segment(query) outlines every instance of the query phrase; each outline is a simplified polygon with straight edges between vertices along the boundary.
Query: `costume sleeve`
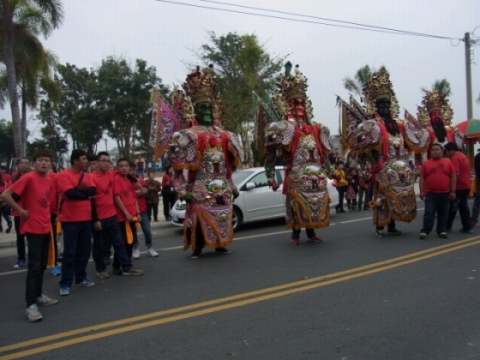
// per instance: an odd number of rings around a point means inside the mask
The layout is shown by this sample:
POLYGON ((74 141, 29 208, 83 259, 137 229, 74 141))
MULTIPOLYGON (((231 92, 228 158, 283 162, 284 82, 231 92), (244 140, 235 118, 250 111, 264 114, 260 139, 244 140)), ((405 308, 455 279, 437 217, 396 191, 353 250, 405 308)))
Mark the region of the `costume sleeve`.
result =
POLYGON ((265 131, 264 144, 266 148, 284 148, 288 152, 292 143, 295 132, 295 125, 285 120, 280 121, 271 123, 266 127, 265 131))

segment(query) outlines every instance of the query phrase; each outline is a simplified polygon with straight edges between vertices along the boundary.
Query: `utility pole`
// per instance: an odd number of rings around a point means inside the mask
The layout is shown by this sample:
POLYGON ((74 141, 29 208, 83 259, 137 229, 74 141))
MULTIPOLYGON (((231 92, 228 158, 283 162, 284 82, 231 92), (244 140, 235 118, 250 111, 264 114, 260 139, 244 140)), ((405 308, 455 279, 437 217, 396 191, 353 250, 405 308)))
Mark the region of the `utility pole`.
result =
POLYGON ((473 113, 472 92, 471 69, 471 59, 472 55, 471 50, 471 46, 470 33, 466 32, 464 37, 465 47, 465 54, 466 74, 467 108, 467 120, 473 119, 473 113))
MULTIPOLYGON (((472 91, 471 70, 471 57, 472 55, 471 50, 471 46, 470 33, 466 32, 463 40, 465 44, 465 49, 466 83, 467 107, 467 121, 471 120, 473 117, 472 91)), ((474 147, 472 143, 467 146, 468 151, 468 155, 470 162, 471 166, 473 166, 474 156, 474 147)))

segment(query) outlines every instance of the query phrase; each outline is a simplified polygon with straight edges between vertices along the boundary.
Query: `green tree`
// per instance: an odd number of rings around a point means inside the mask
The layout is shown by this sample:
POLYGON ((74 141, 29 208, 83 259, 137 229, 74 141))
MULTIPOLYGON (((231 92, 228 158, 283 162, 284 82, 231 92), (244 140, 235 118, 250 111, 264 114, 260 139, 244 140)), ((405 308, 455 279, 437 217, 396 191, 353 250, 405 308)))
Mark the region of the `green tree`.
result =
MULTIPOLYGON (((201 46, 198 56, 205 65, 213 64, 217 79, 218 87, 225 112, 223 119, 223 127, 239 135, 243 148, 248 150, 251 142, 251 135, 253 131, 252 96, 252 90, 262 97, 274 90, 285 57, 272 57, 264 46, 260 44, 256 35, 251 34, 239 35, 235 33, 219 36, 210 31, 210 42, 201 46)), ((246 161, 250 154, 245 150, 243 160, 246 161)))
POLYGON ((120 157, 131 157, 134 149, 141 148, 146 149, 149 140, 151 116, 150 91, 153 87, 158 88, 162 93, 166 94, 168 90, 157 76, 155 67, 147 65, 145 60, 137 59, 133 67, 129 65, 125 59, 110 57, 102 61, 102 63, 96 71, 98 86, 97 98, 99 107, 103 110, 109 136, 116 140, 120 157))
MULTIPOLYGON (((97 96, 100 91, 98 87, 96 73, 92 71, 72 65, 67 63, 66 65, 60 65, 57 67, 58 73, 54 78, 59 85, 63 96, 57 108, 44 102, 43 105, 48 105, 51 109, 44 109, 52 112, 45 119, 54 119, 54 123, 60 125, 72 139, 73 147, 84 149, 89 154, 95 153, 96 145, 101 139, 105 130, 107 129, 107 121, 104 110, 99 108, 97 96)), ((45 120, 45 124, 49 121, 45 120)))
POLYGON ((13 136, 13 126, 12 122, 8 122, 4 119, 0 119, 0 162, 4 162, 8 163, 11 158, 15 157, 15 150, 13 136))
POLYGON ((439 94, 442 94, 447 98, 452 95, 451 86, 448 80, 446 79, 442 79, 440 80, 436 80, 432 85, 431 90, 424 88, 420 89, 425 93, 427 93, 433 90, 437 90, 439 94))
POLYGON ((371 79, 373 74, 376 70, 372 66, 366 65, 357 70, 353 78, 349 77, 348 76, 342 79, 343 84, 345 89, 346 89, 352 94, 357 96, 361 99, 362 98, 363 90, 366 85, 371 79))
POLYGON ((26 130, 21 121, 17 87, 18 85, 18 78, 15 66, 15 59, 14 44, 16 24, 22 24, 28 27, 28 30, 34 35, 41 35, 48 37, 54 29, 60 26, 63 18, 63 10, 60 0, 0 0, 0 19, 2 31, 3 49, 2 58, 6 67, 8 87, 8 94, 12 115, 14 135, 15 152, 17 156, 25 156, 25 150, 23 145, 26 130), (33 19, 35 13, 45 15, 42 17, 37 17, 38 21, 34 22, 22 21, 28 19, 33 19))
POLYGON ((46 148, 52 150, 54 156, 53 161, 56 164, 63 163, 62 159, 68 150, 68 143, 67 138, 61 135, 61 127, 57 125, 58 121, 58 115, 54 108, 49 100, 41 100, 40 109, 37 117, 44 125, 41 129, 41 139, 38 139, 27 145, 27 155, 32 155, 37 149, 46 148))

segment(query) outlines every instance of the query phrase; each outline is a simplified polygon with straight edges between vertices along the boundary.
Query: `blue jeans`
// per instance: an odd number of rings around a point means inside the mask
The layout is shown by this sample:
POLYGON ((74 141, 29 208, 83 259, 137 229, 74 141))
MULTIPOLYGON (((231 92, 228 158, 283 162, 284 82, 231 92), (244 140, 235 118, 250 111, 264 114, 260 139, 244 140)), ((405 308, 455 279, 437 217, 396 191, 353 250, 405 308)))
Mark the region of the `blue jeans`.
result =
MULTIPOLYGON (((141 212, 140 215, 140 222, 141 228, 145 238, 145 244, 148 248, 152 246, 152 236, 151 232, 149 216, 147 211, 145 212, 141 212)), ((138 237, 137 235, 134 239, 134 246, 138 246, 138 237)))
POLYGON ((100 220, 102 228, 100 231, 92 230, 93 234, 93 257, 95 264, 96 272, 105 271, 106 267, 104 260, 105 253, 104 250, 104 244, 106 242, 114 247, 114 258, 116 263, 120 264, 124 271, 128 271, 132 265, 132 261, 127 255, 125 244, 116 215, 102 220, 100 220))
POLYGON ((66 222, 62 223, 63 232, 64 246, 62 265, 62 278, 59 283, 60 287, 71 287, 75 277, 75 283, 80 283, 86 279, 86 269, 91 253, 92 242, 91 244, 92 228, 91 221, 82 221, 78 222, 66 222))
POLYGON ((428 234, 432 231, 434 225, 435 217, 436 212, 437 214, 437 224, 436 231, 438 235, 443 232, 447 232, 447 220, 450 202, 449 193, 439 193, 427 192, 425 200, 425 209, 423 223, 423 227, 421 232, 428 234))

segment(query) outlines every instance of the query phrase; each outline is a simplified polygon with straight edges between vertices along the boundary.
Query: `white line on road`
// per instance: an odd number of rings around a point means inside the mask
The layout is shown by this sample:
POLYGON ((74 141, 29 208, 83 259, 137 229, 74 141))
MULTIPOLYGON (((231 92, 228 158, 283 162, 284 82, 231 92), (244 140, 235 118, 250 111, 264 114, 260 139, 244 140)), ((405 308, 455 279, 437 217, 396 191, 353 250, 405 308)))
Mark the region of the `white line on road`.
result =
MULTIPOLYGON (((251 239, 268 236, 283 234, 290 232, 290 230, 285 230, 283 231, 259 234, 235 238, 234 241, 248 240, 251 239)), ((368 217, 364 218, 346 221, 329 224, 332 226, 339 224, 344 224, 362 221, 371 220, 373 217, 368 217)), ((26 268, 21 270, 16 270, 4 272, 0 272, 0 276, 4 276, 28 272, 26 268)), ((183 249, 183 246, 176 246, 174 247, 169 247, 161 249, 157 249, 157 251, 171 251, 176 250, 183 249)), ((417 211, 424 210, 424 208, 418 208, 417 211)), ((147 250, 140 253, 143 254, 147 254, 147 250)), ((89 262, 93 262, 93 259, 90 259, 89 262)))

